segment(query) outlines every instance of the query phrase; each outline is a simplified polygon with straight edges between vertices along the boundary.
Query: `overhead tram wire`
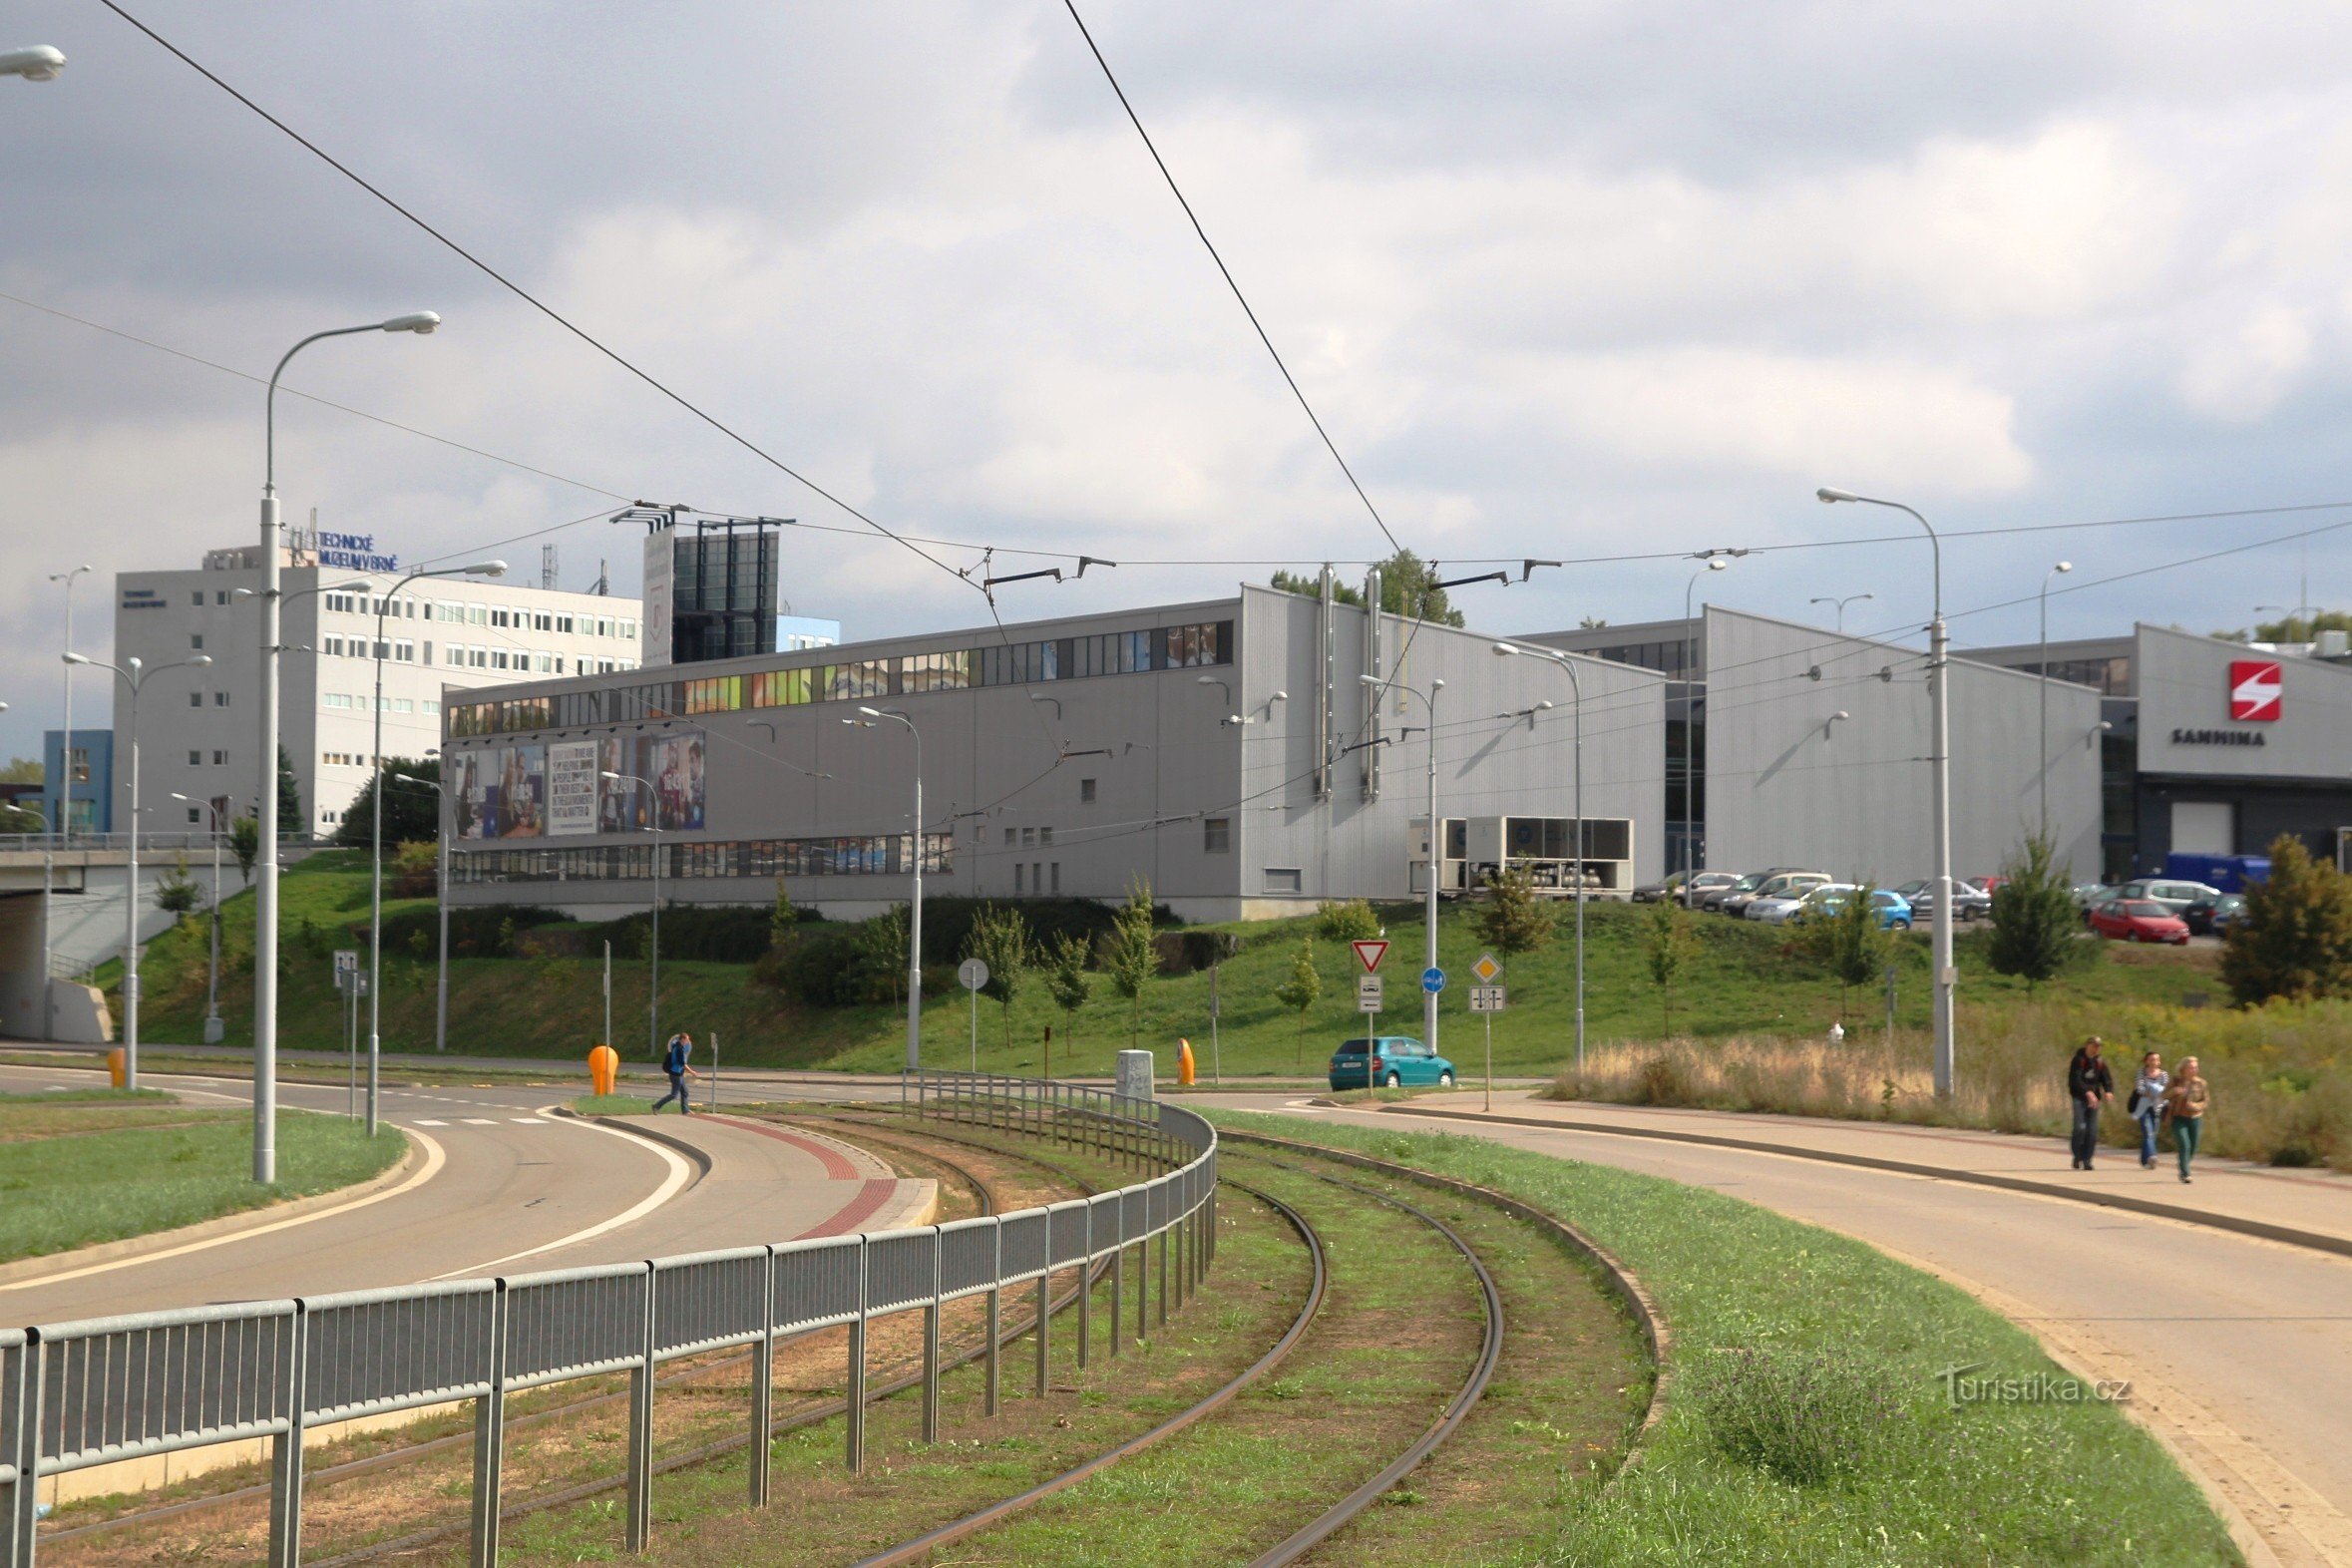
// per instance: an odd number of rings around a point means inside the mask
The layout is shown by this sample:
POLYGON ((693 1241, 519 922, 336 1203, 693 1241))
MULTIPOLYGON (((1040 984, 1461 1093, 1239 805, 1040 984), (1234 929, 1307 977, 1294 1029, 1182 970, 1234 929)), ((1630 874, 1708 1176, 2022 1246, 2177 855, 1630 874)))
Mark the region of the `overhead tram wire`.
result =
POLYGON ((1064 6, 1167 186, 1301 407, 1349 483, 1393 551, 1404 549, 1349 466, 1281 355, 1182 191, 1072 1, 1064 0, 1064 6))
POLYGON ((769 452, 568 318, 348 167, 125 9, 117 0, 98 2, 305 150, 564 330, 719 434, 871 529, 952 577, 969 582, 962 573, 769 452))

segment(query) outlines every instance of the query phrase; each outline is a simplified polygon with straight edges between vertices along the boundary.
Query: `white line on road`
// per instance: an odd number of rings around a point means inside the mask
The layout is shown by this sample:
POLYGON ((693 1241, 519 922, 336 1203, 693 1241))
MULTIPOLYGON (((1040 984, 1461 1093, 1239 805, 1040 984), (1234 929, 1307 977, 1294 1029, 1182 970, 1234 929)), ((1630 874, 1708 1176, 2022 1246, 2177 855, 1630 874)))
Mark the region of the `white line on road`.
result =
POLYGON ((418 1126, 428 1126, 439 1127, 446 1126, 447 1122, 443 1120, 420 1118, 412 1124, 418 1126))
POLYGON ((591 1226, 538 1246, 432 1277, 435 1281, 482 1274, 501 1266, 590 1240, 637 1220, 659 1208, 691 1182, 694 1172, 686 1160, 666 1145, 590 1121, 566 1119, 566 1123, 624 1140, 647 1150, 663 1160, 669 1169, 666 1178, 652 1193, 631 1208, 591 1226))
POLYGON ((0 1286, 0 1292, 51 1285, 135 1266, 142 1266, 318 1221, 376 1204, 412 1191, 439 1175, 447 1158, 440 1144, 424 1133, 410 1133, 424 1146, 426 1158, 419 1170, 395 1186, 352 1201, 270 1223, 173 1247, 62 1272, 39 1275, 0 1286))

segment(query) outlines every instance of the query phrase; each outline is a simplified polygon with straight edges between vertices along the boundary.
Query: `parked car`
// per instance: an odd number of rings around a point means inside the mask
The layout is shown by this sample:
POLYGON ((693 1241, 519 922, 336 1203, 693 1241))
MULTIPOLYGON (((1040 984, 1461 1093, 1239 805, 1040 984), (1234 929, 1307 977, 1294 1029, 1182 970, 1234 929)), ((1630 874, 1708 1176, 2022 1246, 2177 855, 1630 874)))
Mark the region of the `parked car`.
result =
MULTIPOLYGON (((1631 894, 1631 902, 1650 903, 1670 898, 1678 901, 1682 900, 1685 874, 1678 872, 1658 882, 1637 887, 1631 894)), ((1696 906, 1707 892, 1719 889, 1728 890, 1741 880, 1739 874, 1719 871, 1701 871, 1690 879, 1692 903, 1696 906)))
POLYGON ((2094 905, 2105 902, 2118 896, 2118 889, 2112 884, 2078 884, 2071 887, 2070 892, 2078 909, 2086 912, 2094 905))
POLYGON ((1415 1038, 1403 1036, 1381 1036, 1344 1041, 1330 1060, 1329 1081, 1332 1090, 1361 1089, 1371 1084, 1385 1086, 1453 1085, 1456 1079, 1455 1064, 1415 1038))
POLYGON ((2168 913, 2177 915, 2199 899, 2219 897, 2222 890, 2203 883, 2163 878, 2141 878, 2126 883, 2116 890, 2115 897, 2123 901, 2149 901, 2163 905, 2168 913))
MULTIPOLYGON (((1747 904, 1781 876, 1802 872, 1806 868, 1781 866, 1769 868, 1744 877, 1730 890, 1720 897, 1709 899, 1705 907, 1736 918, 1742 915, 1747 904)), ((1825 874, 1820 880, 1829 880, 1825 874)))
POLYGON ((1694 900, 1696 907, 1702 910, 1721 913, 1724 902, 1730 897, 1751 893, 1766 879, 1769 873, 1761 872, 1737 876, 1732 883, 1722 887, 1698 891, 1694 900))
POLYGON ((2118 941, 2186 945, 2190 935, 2187 925, 2166 906, 2151 899, 2119 898, 2095 906, 2087 917, 2091 929, 2100 936, 2118 941))
MULTIPOLYGON (((1990 917, 1991 895, 1964 879, 1953 878, 1953 917, 1956 922, 1966 922, 1990 917)), ((1921 879, 1898 885, 1892 890, 1911 906, 1914 922, 1924 924, 1934 920, 1935 886, 1931 880, 1921 879)))
POLYGON ((2224 935, 2231 924, 2242 917, 2245 905, 2244 896, 2234 893, 2222 893, 2213 898, 2193 901, 2180 912, 2180 919, 2192 935, 2224 935))
MULTIPOLYGON (((1835 918, 1844 907, 1847 899, 1856 891, 1852 884, 1828 884, 1812 889, 1779 923, 1800 925, 1811 921, 1835 918)), ((1873 889, 1870 896, 1880 930, 1910 930, 1913 923, 1913 909, 1906 899, 1891 890, 1873 889)), ((1772 916, 1760 917, 1770 922, 1772 916)))
POLYGON ((1830 883, 1833 879, 1827 873, 1791 871, 1769 878, 1751 894, 1736 897, 1726 901, 1725 912, 1746 919, 1764 919, 1757 912, 1760 906, 1768 906, 1783 901, 1792 903, 1814 888, 1830 883))

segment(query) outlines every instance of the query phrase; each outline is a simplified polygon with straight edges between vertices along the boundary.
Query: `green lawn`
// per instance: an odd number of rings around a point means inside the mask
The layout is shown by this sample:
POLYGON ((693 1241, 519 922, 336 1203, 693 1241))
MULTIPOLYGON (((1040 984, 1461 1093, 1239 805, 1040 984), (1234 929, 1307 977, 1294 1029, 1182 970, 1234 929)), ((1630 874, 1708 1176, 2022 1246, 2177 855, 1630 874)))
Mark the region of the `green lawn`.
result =
POLYGON ((134 1096, 92 1091, 74 1095, 0 1095, 0 1262, 157 1232, 364 1181, 392 1165, 406 1149, 404 1137, 390 1129, 373 1141, 343 1118, 301 1113, 283 1114, 278 1127, 279 1182, 263 1188, 250 1182, 250 1117, 243 1111, 185 1106, 149 1092, 134 1096))
POLYGON ((1582 1484, 1568 1494, 1556 1540, 1540 1561, 1568 1568, 1740 1563, 1745 1568, 1814 1568, 1850 1564, 2230 1564, 2240 1561, 2221 1524, 2153 1437, 2113 1406, 2094 1401, 1949 1404, 1939 1372, 1976 1364, 1972 1376, 2044 1374, 2068 1381, 2026 1334, 1956 1290, 1861 1244, 1711 1191, 1454 1136, 1347 1127, 1209 1109, 1220 1124, 1360 1150, 1513 1193, 1577 1224, 1636 1273, 1658 1302, 1672 1332, 1668 1409, 1640 1464, 1606 1487, 1582 1484), (1759 1445, 1755 1412, 1774 1403, 1762 1380, 1733 1373, 1745 1355, 1761 1352, 1783 1367, 1818 1366, 1826 1396, 1779 1401, 1786 1437, 1759 1445), (1840 1472, 1832 1479, 1797 1484, 1758 1460, 1791 1453, 1826 1453, 1840 1472))
MULTIPOLYGON (((1363 1026, 1354 1006, 1354 960, 1345 945, 1314 936, 1314 918, 1233 925, 1243 949, 1222 971, 1218 1056, 1227 1074, 1319 1073, 1333 1043, 1363 1026), (1274 999, 1304 937, 1313 940, 1323 996, 1301 1019, 1274 999)), ((748 965, 672 961, 662 966, 662 1027, 718 1037, 723 1064, 894 1070, 903 1058, 903 1013, 893 1005, 805 1008, 755 980, 748 965)), ((1775 928, 1699 916, 1699 954, 1674 995, 1673 1031, 1706 1037, 1761 1033, 1817 1036, 1838 1013, 1838 988, 1775 928)), ((551 958, 456 960, 451 973, 451 1048, 467 1053, 581 1060, 603 1031, 600 962, 551 958)), ((334 948, 365 946, 367 862, 353 851, 309 858, 284 876, 280 1041, 290 1046, 340 1048, 343 1023, 330 966, 334 948)), ((984 997, 978 1011, 981 1067, 1038 1073, 1046 1067, 1042 1033, 1051 1025, 1055 1073, 1108 1073, 1117 1048, 1129 1044, 1129 1007, 1097 974, 1094 998, 1073 1018, 1054 1007, 1033 975, 1005 1012, 984 997)), ((1494 1021, 1495 1066, 1504 1073, 1547 1073, 1559 1067, 1573 1034, 1573 947, 1564 932, 1546 951, 1510 960, 1503 978, 1511 1007, 1494 1021)), ((1662 1031, 1661 995, 1644 971, 1639 908, 1598 904, 1588 910, 1587 1030, 1594 1041, 1654 1037, 1662 1031)), ((2116 954, 2062 982, 2066 996, 2089 1003, 2224 1004, 2208 951, 2116 954)), ((157 1042, 199 1040, 204 998, 205 925, 194 919, 151 946, 145 968, 144 1032, 157 1042)), ((1204 1079, 1213 1067, 1206 974, 1159 978, 1144 995, 1140 1042, 1162 1051, 1168 1069, 1177 1037, 1191 1038, 1204 1079)), ((387 952, 382 1026, 387 1050, 431 1049, 435 970, 430 952, 387 952)), ((1453 982, 1445 997, 1443 1047, 1465 1066, 1480 1061, 1480 1027, 1464 1009, 1468 967, 1484 947, 1460 910, 1440 915, 1439 956, 1453 982)), ((926 1059, 959 1066, 970 1060, 970 1004, 952 977, 957 954, 932 953, 927 971, 926 1059)), ((1386 966, 1391 1029, 1418 1031, 1422 926, 1417 907, 1382 909, 1392 949, 1386 966)), ((245 893, 225 906, 222 1007, 232 1041, 250 1028, 251 896, 245 893)), ((628 1060, 652 1059, 646 1028, 647 965, 616 959, 613 968, 614 1044, 628 1060)), ((1980 933, 1959 942, 1964 995, 1973 1006, 2001 1008, 2024 998, 2024 987, 1985 969, 1980 933)), ((1928 1023, 1924 951, 1903 968, 1897 1021, 1915 1029, 1928 1023)), ((1853 998, 1853 1015, 1875 1020, 1883 1003, 1875 996, 1853 998)), ((388 901, 387 911, 430 907, 428 901, 388 901)))

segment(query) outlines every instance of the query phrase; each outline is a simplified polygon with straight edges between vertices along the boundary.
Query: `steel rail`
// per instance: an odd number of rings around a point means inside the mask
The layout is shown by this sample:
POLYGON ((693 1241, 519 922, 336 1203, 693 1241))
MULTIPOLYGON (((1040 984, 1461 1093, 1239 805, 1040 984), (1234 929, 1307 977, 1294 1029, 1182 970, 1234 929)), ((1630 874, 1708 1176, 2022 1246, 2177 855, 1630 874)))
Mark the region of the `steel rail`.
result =
POLYGON ((1358 1193, 1412 1216, 1436 1231, 1467 1263, 1475 1277, 1485 1310, 1481 1349, 1468 1378, 1416 1440, 1380 1471, 1276 1546, 1252 1560, 1250 1568, 1281 1568, 1296 1561, 1355 1520, 1451 1436, 1485 1392, 1499 1362, 1506 1325, 1500 1294, 1493 1277, 1473 1248, 1452 1228, 1423 1209, 1389 1193, 1339 1177, 1262 1155, 1244 1155, 1358 1193))
POLYGON ((1177 1434, 1223 1406, 1280 1365, 1293 1351, 1319 1317, 1328 1293, 1328 1258, 1319 1233, 1298 1211, 1269 1193, 1223 1177, 1220 1183, 1258 1198, 1291 1225, 1309 1251, 1313 1272, 1307 1297, 1285 1334, 1254 1364, 1205 1398, 1147 1431, 1028 1489, 859 1561, 854 1568, 889 1568, 917 1561, 932 1552, 999 1522, 1177 1434))

